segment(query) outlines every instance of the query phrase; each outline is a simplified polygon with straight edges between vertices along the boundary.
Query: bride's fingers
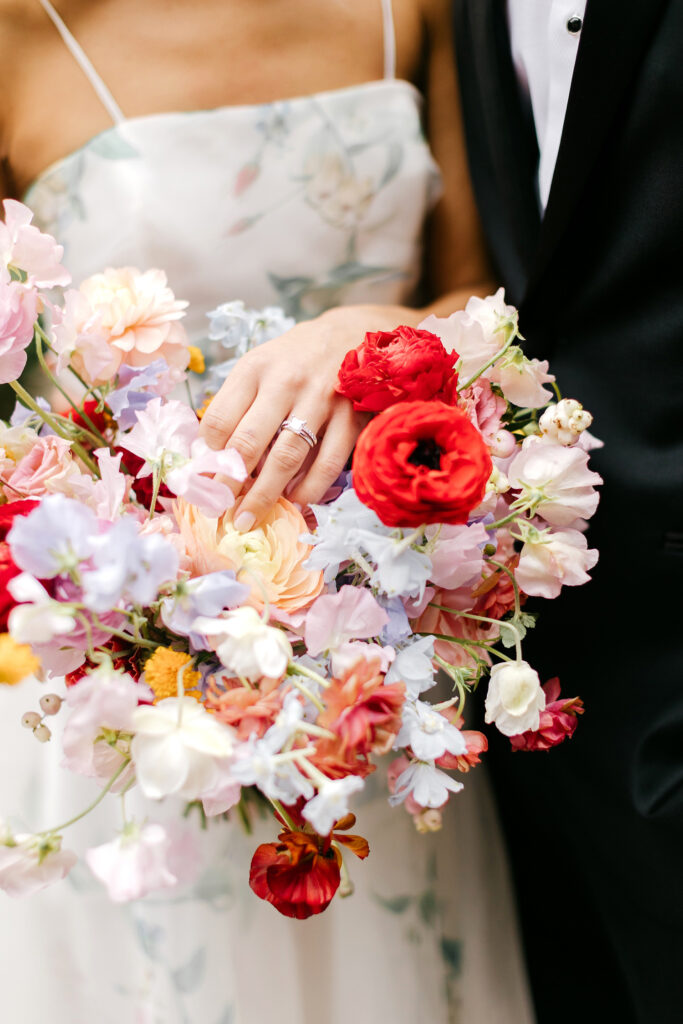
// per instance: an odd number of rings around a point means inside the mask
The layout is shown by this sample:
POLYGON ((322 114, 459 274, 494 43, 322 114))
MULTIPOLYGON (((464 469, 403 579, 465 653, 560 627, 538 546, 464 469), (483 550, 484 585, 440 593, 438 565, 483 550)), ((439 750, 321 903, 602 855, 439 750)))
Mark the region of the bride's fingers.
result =
POLYGON ((259 382, 257 374, 248 367, 245 360, 245 365, 238 363, 226 381, 208 406, 201 420, 199 434, 210 448, 217 450, 225 448, 230 437, 251 406, 257 394, 259 382))
POLYGON ((226 442, 226 447, 236 450, 242 457, 248 473, 252 473, 271 443, 291 407, 292 399, 286 395, 260 391, 253 403, 238 423, 226 442))
POLYGON ((337 479, 343 470, 352 451, 358 436, 368 420, 368 416, 354 411, 350 403, 346 401, 340 401, 326 427, 324 436, 319 446, 315 457, 307 473, 288 497, 302 506, 318 502, 337 479))
MULTIPOLYGON (((306 439, 288 428, 279 433, 253 485, 238 506, 233 520, 236 528, 241 531, 249 530, 262 519, 284 491, 286 486, 298 472, 311 452, 311 447, 306 439)), ((320 429, 320 417, 309 416, 307 420, 300 417, 314 434, 320 429)))

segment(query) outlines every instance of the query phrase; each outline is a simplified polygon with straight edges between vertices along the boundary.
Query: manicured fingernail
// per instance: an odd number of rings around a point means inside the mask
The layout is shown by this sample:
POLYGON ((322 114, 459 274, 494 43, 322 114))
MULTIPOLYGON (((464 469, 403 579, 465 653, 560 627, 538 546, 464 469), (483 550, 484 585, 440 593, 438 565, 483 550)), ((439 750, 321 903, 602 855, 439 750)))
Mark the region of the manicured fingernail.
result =
POLYGON ((239 513, 234 520, 233 525, 238 532, 248 532, 255 523, 255 516, 251 512, 245 511, 239 513))

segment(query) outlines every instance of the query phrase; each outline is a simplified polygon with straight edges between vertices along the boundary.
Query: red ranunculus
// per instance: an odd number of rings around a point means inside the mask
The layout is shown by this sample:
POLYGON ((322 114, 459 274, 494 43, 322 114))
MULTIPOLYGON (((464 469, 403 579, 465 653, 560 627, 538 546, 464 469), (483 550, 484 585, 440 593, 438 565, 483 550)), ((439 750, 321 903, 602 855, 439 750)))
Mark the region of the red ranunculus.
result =
POLYGON ((0 632, 7 632, 9 614, 16 603, 9 593, 7 587, 8 583, 22 571, 13 562, 6 538, 16 517, 27 515, 40 503, 33 499, 23 499, 0 506, 0 632))
POLYGON ((584 713, 582 698, 560 699, 560 680, 555 677, 547 682, 543 687, 547 701, 546 706, 540 713, 539 729, 533 731, 529 730, 521 734, 509 737, 513 751, 549 750, 572 736, 578 723, 578 716, 584 713))
POLYGON ((446 351, 440 338, 428 331, 399 325, 394 331, 367 333, 361 345, 347 353, 339 372, 336 391, 351 400, 355 410, 377 413, 399 402, 411 400, 439 400, 451 405, 457 401, 457 374, 454 368, 459 354, 446 351))
POLYGON ((463 524, 467 522, 469 514, 483 499, 492 468, 490 455, 481 435, 463 411, 440 402, 416 401, 396 404, 372 420, 359 436, 353 459, 353 484, 361 501, 376 512, 382 522, 389 526, 417 526, 429 523, 463 524))
MULTIPOLYGON (((369 852, 368 844, 362 837, 334 832, 327 838, 306 831, 285 829, 278 835, 279 843, 260 844, 253 855, 250 872, 249 884, 256 895, 269 902, 283 915, 302 920, 324 911, 330 903, 340 884, 341 855, 331 844, 332 840, 345 846, 358 857, 365 858, 369 852)), ((348 815, 335 826, 344 831, 355 823, 354 815, 348 815)))

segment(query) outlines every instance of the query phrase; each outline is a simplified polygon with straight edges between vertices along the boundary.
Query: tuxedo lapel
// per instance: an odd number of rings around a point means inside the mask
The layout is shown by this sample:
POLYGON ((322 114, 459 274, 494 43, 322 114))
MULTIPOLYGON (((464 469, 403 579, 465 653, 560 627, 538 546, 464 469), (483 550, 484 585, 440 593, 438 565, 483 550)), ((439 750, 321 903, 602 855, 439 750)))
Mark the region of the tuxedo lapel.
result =
POLYGON ((623 97, 634 77, 641 57, 646 49, 666 0, 588 0, 584 23, 558 156, 526 298, 539 283, 577 207, 623 97))
POLYGON ((537 246, 540 220, 535 190, 535 175, 538 158, 538 149, 532 118, 526 116, 519 95, 511 54, 505 14, 504 0, 476 0, 468 5, 473 51, 470 65, 476 76, 487 141, 497 186, 519 263, 521 275, 526 278, 537 246))

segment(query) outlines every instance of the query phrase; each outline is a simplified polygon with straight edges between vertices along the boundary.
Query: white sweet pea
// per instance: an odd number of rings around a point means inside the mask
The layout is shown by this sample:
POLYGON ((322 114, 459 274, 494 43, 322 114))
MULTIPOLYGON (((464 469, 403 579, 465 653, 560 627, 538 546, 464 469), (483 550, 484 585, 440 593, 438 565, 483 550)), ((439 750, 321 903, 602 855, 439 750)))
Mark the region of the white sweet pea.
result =
POLYGON ((358 547, 369 556, 370 560, 375 563, 375 568, 370 578, 370 584, 391 598, 396 596, 421 598, 432 568, 431 559, 425 552, 415 550, 412 546, 406 547, 403 539, 390 536, 383 536, 358 530, 357 537, 358 547))
POLYGON ((334 580, 342 563, 352 560, 359 547, 358 539, 360 531, 367 533, 376 533, 383 536, 390 532, 375 513, 362 503, 351 487, 345 491, 333 502, 328 505, 312 506, 318 524, 314 533, 303 538, 308 543, 312 545, 312 550, 305 564, 306 569, 324 569, 326 581, 334 580))
POLYGON ((235 749, 235 757, 231 766, 231 774, 236 781, 245 786, 255 785, 269 798, 283 801, 286 805, 295 804, 300 797, 308 799, 314 795, 314 789, 309 779, 301 773, 292 759, 286 755, 279 755, 273 741, 280 737, 265 737, 261 739, 252 738, 235 749))
POLYGON ((397 779, 394 793, 389 799, 389 803, 393 806, 400 805, 410 794, 421 807, 437 808, 443 806, 449 798, 449 792, 457 793, 463 789, 463 784, 457 781, 431 763, 422 761, 417 761, 410 764, 397 779))
POLYGON ((504 345, 511 330, 516 330, 518 314, 516 308, 504 302, 504 288, 499 288, 495 295, 484 298, 470 297, 464 310, 459 311, 446 318, 441 318, 431 315, 420 324, 420 328, 430 331, 440 337, 447 351, 456 351, 459 355, 457 366, 461 383, 465 383, 479 371, 504 345))
POLYGON ((159 799, 175 793, 190 801, 201 798, 202 794, 213 786, 218 772, 216 761, 231 755, 233 748, 233 730, 208 713, 199 702, 189 697, 179 698, 171 697, 160 701, 155 705, 138 707, 132 715, 135 734, 131 746, 138 782, 145 795, 153 799, 159 799))
POLYGON ((16 517, 7 538, 13 560, 18 567, 41 579, 51 578, 59 574, 66 574, 78 568, 80 562, 91 555, 98 532, 98 522, 93 512, 78 501, 57 494, 44 497, 36 508, 26 516, 16 517))
POLYGON ((179 582, 172 597, 164 599, 160 606, 161 617, 164 625, 174 633, 186 636, 191 633, 194 621, 199 617, 215 617, 226 609, 238 604, 249 596, 249 588, 237 582, 235 574, 232 570, 222 570, 179 582))
POLYGON ((176 886, 179 880, 170 865, 171 839, 163 827, 158 824, 151 823, 141 827, 136 824, 128 824, 121 835, 111 842, 87 850, 84 858, 96 878, 106 886, 109 897, 113 902, 121 903, 141 898, 151 892, 176 886))
POLYGON ((302 815, 313 827, 318 834, 322 836, 328 835, 337 821, 349 813, 348 803, 351 796, 363 788, 363 780, 354 775, 350 775, 340 779, 329 779, 319 787, 317 795, 310 800, 302 810, 302 815))
POLYGON ((532 527, 527 529, 525 540, 515 574, 518 584, 526 594, 551 599, 558 596, 562 586, 576 586, 589 582, 588 570, 593 568, 598 560, 598 550, 588 549, 586 537, 580 531, 572 529, 553 531, 547 530, 539 531, 532 527))
POLYGON ((394 743, 394 749, 410 746, 416 758, 422 761, 434 761, 447 752, 457 756, 467 753, 467 745, 460 730, 450 723, 446 718, 427 703, 418 700, 405 703, 402 714, 402 725, 394 743))
POLYGON ((485 721, 496 725, 500 732, 507 736, 517 735, 526 731, 538 729, 540 721, 540 711, 544 709, 546 704, 546 697, 537 674, 526 661, 498 663, 492 667, 485 705, 486 709, 485 721))
POLYGON ((73 852, 61 849, 61 836, 46 836, 23 834, 12 836, 6 832, 0 839, 0 888, 13 897, 17 897, 30 895, 65 877, 78 860, 73 852))
POLYGON ((11 610, 8 621, 8 629, 13 638, 19 643, 36 645, 48 643, 56 637, 68 634, 76 629, 76 620, 72 611, 51 598, 41 583, 28 573, 22 573, 8 582, 7 588, 11 596, 19 603, 11 610))
POLYGON ((223 617, 215 619, 201 617, 196 619, 192 625, 192 631, 210 637, 214 637, 217 644, 216 651, 223 666, 236 676, 257 680, 263 677, 278 678, 284 675, 293 652, 283 630, 266 625, 253 607, 245 606, 226 613, 223 617))
POLYGON ((588 469, 588 454, 577 447, 571 448, 543 442, 537 435, 525 441, 521 452, 512 460, 507 473, 511 488, 521 490, 521 497, 535 499, 535 511, 553 526, 568 526, 578 518, 587 519, 593 515, 598 505, 599 497, 594 485, 602 483, 601 477, 588 469))
POLYGON ((552 396, 552 392, 542 385, 555 381, 554 375, 548 373, 548 361, 541 361, 527 358, 519 346, 511 346, 500 361, 486 372, 487 378, 499 385, 507 401, 522 408, 538 408, 544 406, 552 396))
POLYGON ((405 684, 408 696, 414 698, 418 697, 421 692, 430 688, 435 684, 432 660, 434 656, 434 637, 416 637, 396 653, 396 656, 385 678, 387 684, 401 681, 405 684))
POLYGON ((563 399, 556 404, 550 404, 539 419, 539 427, 544 438, 562 445, 572 445, 578 440, 581 433, 591 425, 593 417, 576 399, 563 399))

